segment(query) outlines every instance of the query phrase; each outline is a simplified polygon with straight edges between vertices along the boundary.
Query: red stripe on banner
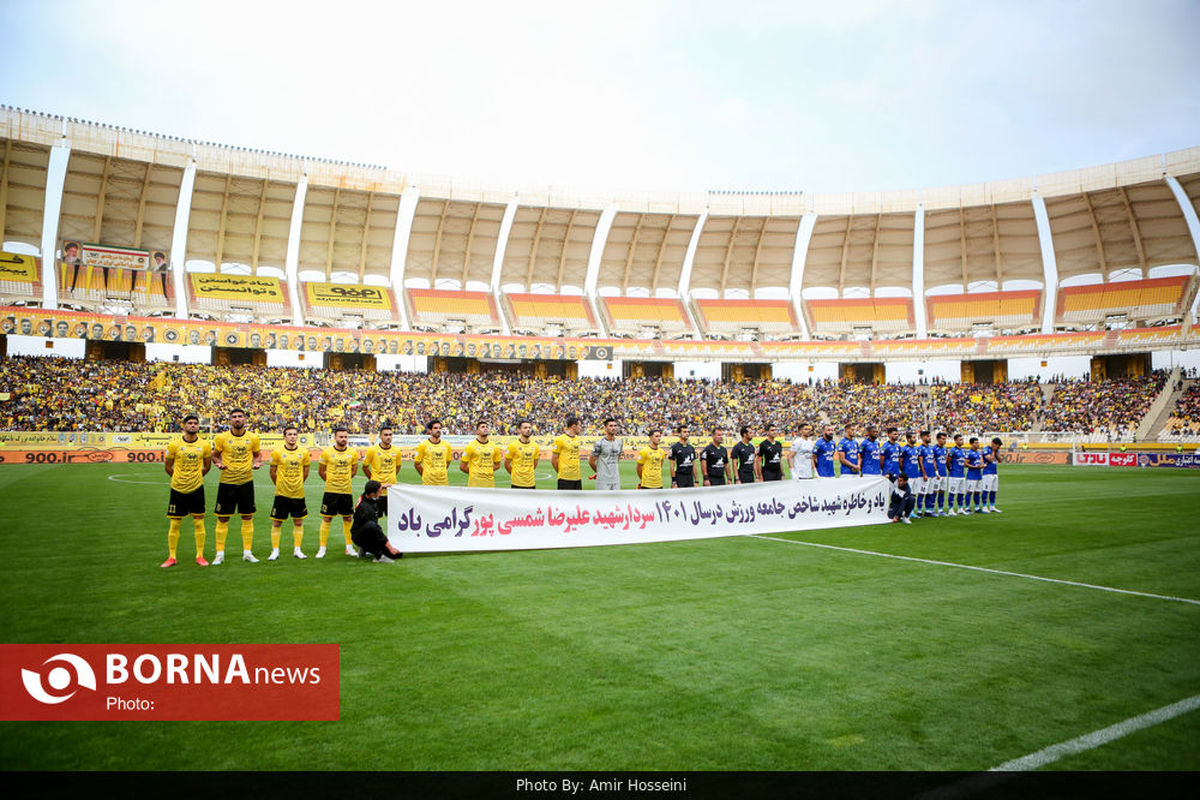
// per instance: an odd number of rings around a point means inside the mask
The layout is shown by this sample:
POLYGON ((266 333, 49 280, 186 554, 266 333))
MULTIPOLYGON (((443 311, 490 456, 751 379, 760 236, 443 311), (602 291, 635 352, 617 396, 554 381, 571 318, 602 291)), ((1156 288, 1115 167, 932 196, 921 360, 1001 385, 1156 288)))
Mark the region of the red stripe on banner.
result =
POLYGON ((340 649, 338 644, 1 644, 0 653, 0 720, 157 720, 195 720, 218 721, 243 720, 339 720, 340 649))

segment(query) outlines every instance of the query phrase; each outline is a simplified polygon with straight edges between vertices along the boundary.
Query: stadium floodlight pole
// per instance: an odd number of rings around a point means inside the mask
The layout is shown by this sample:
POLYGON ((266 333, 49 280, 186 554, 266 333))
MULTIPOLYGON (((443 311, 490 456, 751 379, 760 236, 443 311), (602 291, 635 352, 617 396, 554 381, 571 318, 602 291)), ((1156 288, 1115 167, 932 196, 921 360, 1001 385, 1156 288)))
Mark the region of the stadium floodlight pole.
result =
POLYGON ((43 276, 43 306, 48 309, 56 309, 58 304, 57 290, 59 281, 58 274, 58 224, 68 162, 72 144, 66 134, 66 123, 64 119, 61 140, 51 150, 47 168, 41 248, 41 254, 43 275, 56 276, 48 281, 43 276))
POLYGON ((293 310, 293 324, 304 325, 303 311, 299 302, 298 273, 298 263, 304 207, 308 184, 307 163, 296 189, 290 223, 285 260, 285 274, 293 310))
POLYGON ((912 287, 914 318, 916 325, 916 335, 919 340, 928 338, 927 323, 927 312, 925 302, 924 260, 925 222, 925 215, 923 203, 918 203, 914 216, 912 287))
POLYGON ((613 203, 606 207, 598 221, 590 251, 584 285, 585 299, 589 303, 596 320, 599 325, 603 336, 607 337, 611 336, 604 315, 600 313, 600 306, 597 294, 598 276, 604 248, 618 209, 617 205, 613 203))
POLYGON ((811 336, 804 313, 802 297, 803 278, 806 264, 807 254, 818 217, 815 211, 810 210, 803 215, 797 230, 794 247, 789 284, 789 295, 801 329, 803 340, 809 341, 811 336))
POLYGON ((172 236, 171 258, 172 283, 175 296, 175 317, 181 319, 187 319, 188 314, 185 278, 186 256, 192 199, 197 168, 195 158, 195 145, 192 144, 192 158, 184 170, 179 193, 172 236))
POLYGON ((404 283, 406 271, 406 262, 412 226, 420 196, 420 187, 408 183, 402 192, 397 215, 397 223, 394 233, 390 271, 390 283, 397 302, 396 306, 399 312, 400 322, 403 329, 410 330, 411 325, 408 317, 404 283))
POLYGON ((519 195, 514 193, 506 207, 499 230, 489 286, 492 295, 496 302, 502 329, 503 335, 511 335, 511 329, 504 311, 501 295, 501 279, 505 254, 507 245, 519 203, 519 195))
MULTIPOLYGON (((1195 251, 1200 258, 1200 221, 1195 208, 1176 178, 1172 175, 1165 174, 1164 179, 1174 195, 1186 222, 1195 251)), ((1198 292, 1189 313, 1193 324, 1197 321, 1197 310, 1200 305, 1200 292, 1198 292)))
POLYGON ((1037 192, 1036 186, 1032 199, 1043 264, 1044 288, 1044 301, 1041 333, 1046 334, 1053 333, 1058 281, 1058 273, 1050 226, 1044 201, 1037 192))

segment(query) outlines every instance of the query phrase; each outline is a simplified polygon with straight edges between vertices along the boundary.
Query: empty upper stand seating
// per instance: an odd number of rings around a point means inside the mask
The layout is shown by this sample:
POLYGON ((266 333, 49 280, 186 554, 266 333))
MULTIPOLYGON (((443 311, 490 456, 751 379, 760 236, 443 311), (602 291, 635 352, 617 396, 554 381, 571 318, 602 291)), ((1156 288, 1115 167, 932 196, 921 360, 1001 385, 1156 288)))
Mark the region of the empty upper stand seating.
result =
POLYGON ((1035 327, 1040 326, 1041 290, 1014 291, 927 296, 928 329, 950 332, 969 331, 976 323, 990 323, 996 327, 1005 329, 1035 327))
POLYGON ((676 298, 626 297, 611 296, 601 298, 609 320, 610 330, 614 333, 638 335, 646 328, 656 328, 663 334, 692 333, 694 329, 680 300, 676 298))
POLYGON ((451 321, 460 321, 470 328, 500 328, 498 311, 490 293, 477 291, 440 290, 411 288, 406 290, 412 325, 439 327, 451 321))
POLYGON ((908 298, 856 298, 849 299, 806 300, 804 304, 810 319, 810 329, 812 333, 853 333, 856 329, 865 328, 880 332, 902 332, 914 330, 915 326, 912 300, 908 298))
POLYGON ((505 297, 508 303, 515 329, 542 332, 548 324, 563 326, 559 333, 570 332, 592 332, 598 328, 594 315, 586 298, 579 295, 570 295, 518 293, 506 293, 505 297))
POLYGON ((0 252, 0 305, 13 303, 15 301, 42 301, 41 265, 40 260, 33 256, 0 252))
POLYGON ((284 284, 279 278, 266 276, 255 276, 206 273, 191 273, 189 277, 189 311, 220 317, 236 314, 249 314, 256 318, 273 319, 291 315, 291 307, 284 284))
POLYGON ((59 302, 77 303, 87 306, 98 306, 113 301, 122 301, 130 303, 135 311, 160 311, 174 309, 174 296, 173 277, 167 272, 149 272, 138 270, 81 266, 77 269, 64 264, 60 266, 59 302))
POLYGON ((800 332, 790 300, 716 299, 696 299, 695 305, 700 317, 700 322, 708 333, 737 333, 747 328, 753 328, 767 334, 785 335, 800 332))
POLYGON ((331 321, 340 320, 348 316, 360 317, 365 320, 388 322, 397 320, 391 288, 383 286, 340 284, 321 282, 305 282, 301 284, 300 298, 305 310, 305 319, 331 321))
POLYGON ((1057 322, 1068 324, 1099 324, 1110 315, 1124 314, 1131 320, 1144 320, 1181 315, 1196 290, 1194 277, 1179 276, 1174 277, 1063 287, 1059 288, 1056 315, 1057 322))

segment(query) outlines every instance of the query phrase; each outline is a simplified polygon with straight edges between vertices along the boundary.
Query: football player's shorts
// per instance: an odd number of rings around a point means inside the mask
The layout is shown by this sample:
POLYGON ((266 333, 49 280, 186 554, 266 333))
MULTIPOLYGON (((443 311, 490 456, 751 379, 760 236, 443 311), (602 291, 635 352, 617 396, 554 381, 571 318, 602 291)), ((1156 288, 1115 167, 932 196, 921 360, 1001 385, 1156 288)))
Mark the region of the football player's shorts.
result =
POLYGON ((292 498, 276 495, 274 498, 270 518, 275 521, 283 521, 290 517, 302 521, 307 515, 306 503, 304 498, 292 498))
POLYGON ((178 519, 188 515, 196 515, 203 516, 205 512, 205 498, 204 487, 202 486, 192 492, 186 493, 171 489, 167 513, 168 518, 178 519))
POLYGON ((948 491, 953 494, 961 494, 966 491, 965 486, 966 482, 964 477, 948 477, 949 487, 948 491))
POLYGON ((919 476, 910 476, 909 484, 910 488, 914 495, 922 495, 926 493, 926 479, 919 476))
POLYGON ((939 476, 927 478, 925 490, 927 494, 932 494, 940 491, 944 491, 943 479, 939 476))
POLYGON ((982 491, 981 485, 982 481, 978 479, 968 479, 966 482, 966 489, 967 493, 973 493, 982 491))
POLYGON ((249 481, 242 484, 219 484, 214 512, 218 516, 230 516, 235 514, 246 515, 253 515, 256 511, 254 485, 253 481, 249 481))
POLYGON ((982 486, 981 490, 991 492, 997 491, 998 483, 998 474, 986 474, 982 476, 981 486, 982 486))
POLYGON ((353 499, 352 495, 348 493, 335 493, 325 492, 322 499, 321 516, 331 517, 337 515, 348 517, 354 515, 353 499))

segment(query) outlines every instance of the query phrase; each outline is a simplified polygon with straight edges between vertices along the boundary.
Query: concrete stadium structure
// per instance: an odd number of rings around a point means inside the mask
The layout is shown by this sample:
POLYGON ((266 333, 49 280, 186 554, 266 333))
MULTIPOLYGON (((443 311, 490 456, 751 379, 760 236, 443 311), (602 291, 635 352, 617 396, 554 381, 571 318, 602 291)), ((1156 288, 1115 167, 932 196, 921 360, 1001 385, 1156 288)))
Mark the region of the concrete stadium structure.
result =
POLYGON ((582 338, 611 342, 617 356, 648 359, 697 358, 755 361, 826 358, 849 362, 926 358, 995 358, 1052 353, 1129 353, 1200 346, 1194 310, 1200 266, 1200 147, 1074 171, 974 185, 895 192, 832 194, 723 192, 618 196, 484 186, 374 166, 218 145, 4 107, 0 111, 0 246, 38 257, 42 280, 21 286, 0 281, 0 303, 96 313, 479 335, 582 338), (98 288, 66 281, 59 267, 65 240, 169 253, 170 270, 161 287, 137 276, 98 288), (200 298, 191 276, 211 274, 276 280, 280 296, 246 303, 200 298), (311 288, 332 284, 387 296, 378 308, 356 308, 352 301, 323 305, 311 288))

